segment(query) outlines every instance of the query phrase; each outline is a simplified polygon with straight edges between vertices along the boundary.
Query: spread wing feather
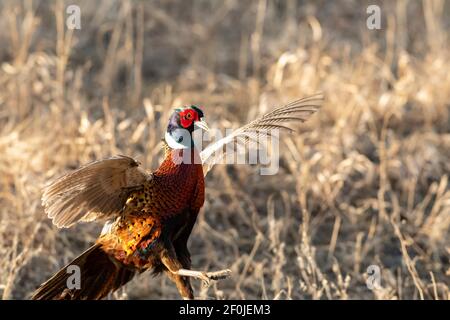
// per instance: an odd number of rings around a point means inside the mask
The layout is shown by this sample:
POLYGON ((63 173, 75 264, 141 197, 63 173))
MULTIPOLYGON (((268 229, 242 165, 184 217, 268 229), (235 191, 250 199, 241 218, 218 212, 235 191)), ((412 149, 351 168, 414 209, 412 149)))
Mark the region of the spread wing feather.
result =
POLYGON ((138 162, 129 157, 120 155, 114 157, 90 163, 72 172, 62 176, 57 179, 44 188, 42 199, 42 203, 48 216, 57 227, 69 227, 80 221, 87 221, 109 219, 119 215, 131 191, 143 185, 146 181, 150 180, 152 176, 140 168, 138 162))
POLYGON ((219 163, 225 157, 224 146, 231 143, 236 143, 242 147, 246 146, 251 141, 258 143, 258 139, 261 134, 270 135, 270 129, 276 129, 290 131, 295 131, 287 125, 289 124, 307 121, 306 120, 319 109, 323 101, 323 95, 319 93, 308 97, 293 101, 283 106, 276 108, 244 126, 234 131, 227 136, 207 146, 200 154, 203 165, 203 171, 205 176, 215 164, 219 163))

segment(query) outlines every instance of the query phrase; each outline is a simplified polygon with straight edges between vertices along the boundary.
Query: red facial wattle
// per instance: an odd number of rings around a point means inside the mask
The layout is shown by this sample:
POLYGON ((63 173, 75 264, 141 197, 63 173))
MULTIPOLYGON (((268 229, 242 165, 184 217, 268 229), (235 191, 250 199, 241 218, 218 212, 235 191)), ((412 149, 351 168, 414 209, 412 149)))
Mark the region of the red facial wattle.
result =
POLYGON ((197 112, 195 110, 191 109, 188 109, 184 110, 179 113, 180 117, 180 123, 183 128, 189 128, 192 124, 195 121, 199 121, 199 117, 197 112))

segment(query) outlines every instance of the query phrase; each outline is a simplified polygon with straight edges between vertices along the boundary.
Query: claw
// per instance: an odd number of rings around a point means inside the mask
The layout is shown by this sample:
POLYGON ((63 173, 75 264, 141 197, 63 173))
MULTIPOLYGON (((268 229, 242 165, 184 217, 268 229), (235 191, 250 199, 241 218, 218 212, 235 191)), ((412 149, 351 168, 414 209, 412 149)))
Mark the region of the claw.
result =
POLYGON ((213 272, 209 272, 206 274, 209 279, 216 280, 224 279, 230 276, 231 272, 231 270, 229 269, 223 269, 225 270, 221 270, 213 272))
POLYGON ((211 283, 210 282, 211 279, 208 275, 208 273, 204 272, 203 271, 199 277, 202 281, 203 288, 204 287, 206 288, 209 287, 211 283))
POLYGON ((205 287, 209 287, 211 283, 211 280, 219 280, 224 279, 230 276, 231 272, 231 270, 227 269, 223 270, 218 270, 220 271, 202 273, 202 277, 201 278, 203 282, 203 286, 205 287))

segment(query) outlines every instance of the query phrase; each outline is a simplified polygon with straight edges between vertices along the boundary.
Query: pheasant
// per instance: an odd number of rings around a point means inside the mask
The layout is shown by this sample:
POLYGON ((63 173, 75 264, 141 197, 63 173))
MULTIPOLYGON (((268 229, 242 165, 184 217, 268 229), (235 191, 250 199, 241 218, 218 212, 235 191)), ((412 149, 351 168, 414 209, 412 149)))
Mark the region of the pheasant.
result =
POLYGON ((226 269, 213 272, 204 272, 191 269, 191 261, 187 243, 205 198, 205 175, 222 158, 217 156, 226 144, 233 143, 243 137, 246 144, 267 129, 293 130, 285 124, 304 121, 320 107, 323 98, 319 93, 274 109, 200 151, 190 137, 183 140, 179 134, 180 130, 192 136, 195 129, 208 130, 202 109, 194 106, 175 109, 169 120, 164 139, 165 156, 158 169, 150 173, 142 169, 137 161, 129 157, 121 155, 90 163, 57 179, 45 187, 42 198, 42 203, 48 216, 58 228, 68 228, 81 221, 106 221, 97 242, 35 290, 32 299, 102 299, 128 282, 138 274, 150 269, 156 275, 164 273, 174 282, 182 298, 193 299, 194 295, 190 279, 195 278, 209 284, 211 280, 223 279, 230 275, 230 270, 226 269), (78 266, 80 271, 80 288, 74 288, 67 285, 70 275, 69 266, 78 266))

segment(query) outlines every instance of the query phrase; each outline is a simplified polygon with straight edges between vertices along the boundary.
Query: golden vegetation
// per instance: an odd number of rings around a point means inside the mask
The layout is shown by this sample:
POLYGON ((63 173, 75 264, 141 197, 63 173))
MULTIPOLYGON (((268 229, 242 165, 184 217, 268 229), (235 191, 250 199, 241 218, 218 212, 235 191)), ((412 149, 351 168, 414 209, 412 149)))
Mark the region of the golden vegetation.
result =
MULTIPOLYGON (((450 4, 444 1, 410 1, 382 2, 382 30, 366 29, 366 1, 182 1, 75 1, 81 8, 82 30, 68 30, 65 26, 67 1, 3 1, 0 5, 0 243, 0 296, 4 299, 27 298, 37 286, 95 241, 101 226, 86 224, 67 230, 57 230, 46 217, 40 204, 41 188, 50 179, 90 161, 121 153, 138 158, 148 170, 156 168, 161 155, 159 145, 171 107, 187 104, 203 105, 210 126, 223 128, 243 124, 273 106, 322 90, 326 97, 323 109, 295 133, 283 139, 279 174, 261 177, 256 166, 217 166, 207 178, 207 201, 189 243, 196 269, 232 268, 233 277, 204 290, 195 282, 199 298, 228 299, 449 299, 450 153, 450 61, 448 31, 450 4), (369 264, 381 267, 381 288, 371 291, 365 285, 369 264)), ((112 298, 178 298, 176 288, 166 279, 143 274, 116 294, 112 298)))

